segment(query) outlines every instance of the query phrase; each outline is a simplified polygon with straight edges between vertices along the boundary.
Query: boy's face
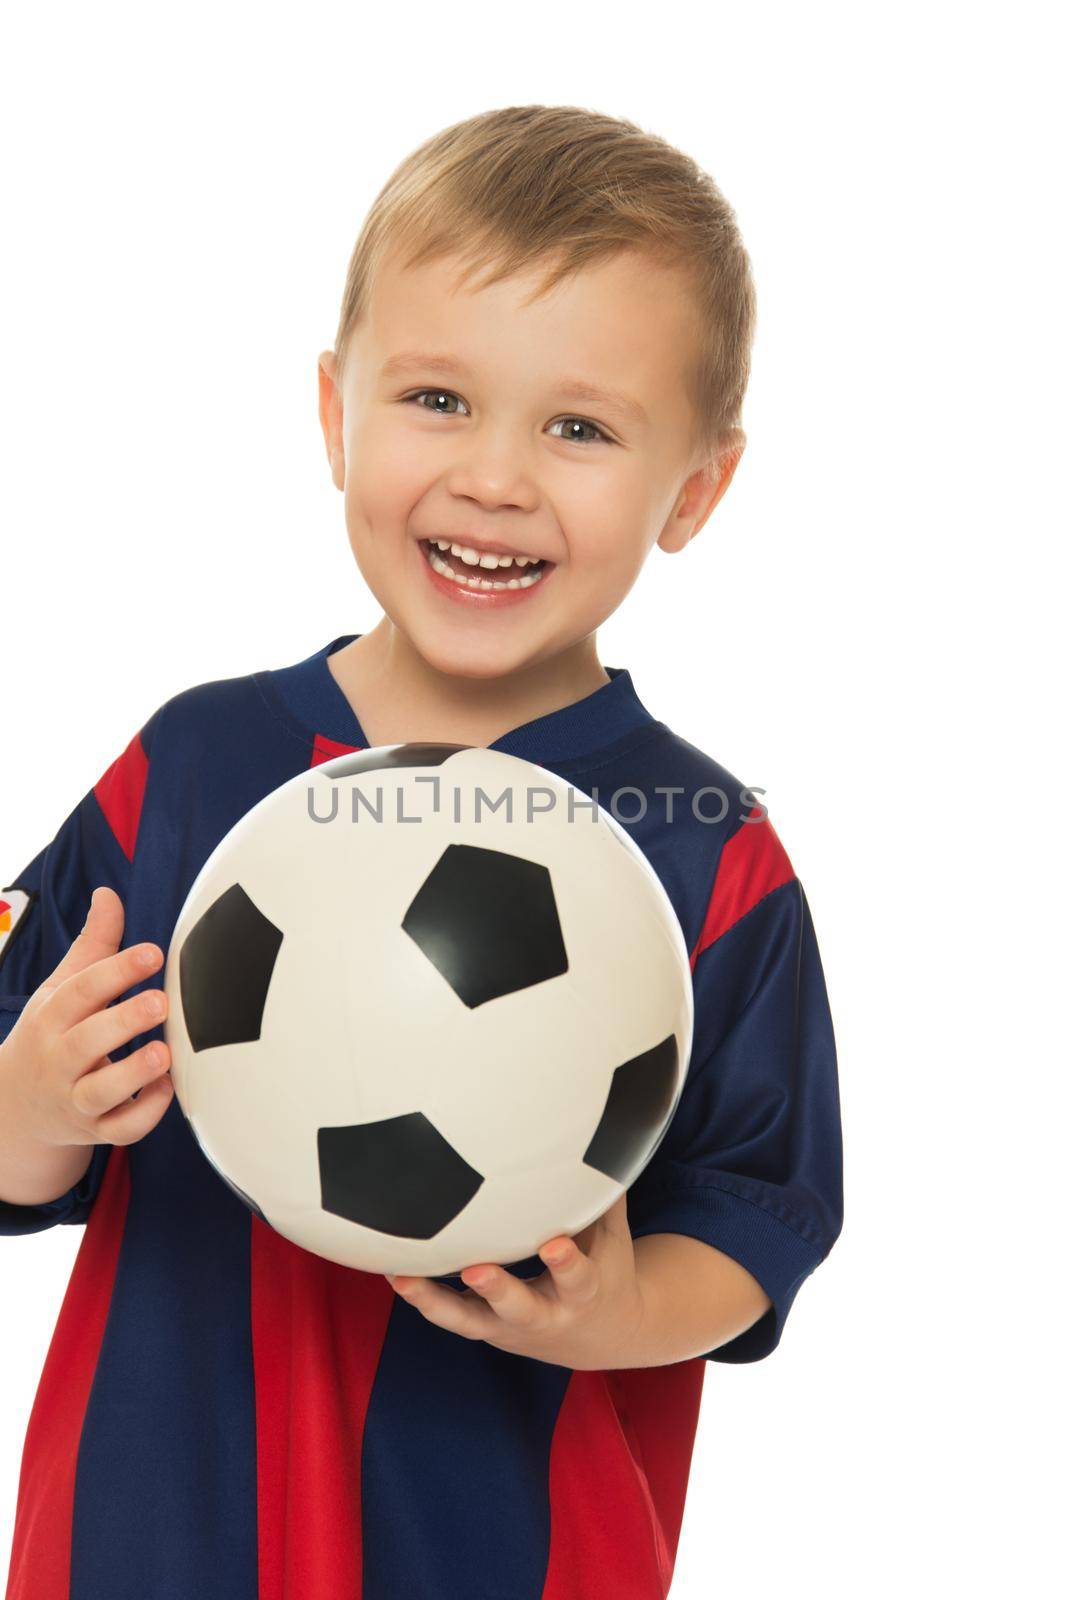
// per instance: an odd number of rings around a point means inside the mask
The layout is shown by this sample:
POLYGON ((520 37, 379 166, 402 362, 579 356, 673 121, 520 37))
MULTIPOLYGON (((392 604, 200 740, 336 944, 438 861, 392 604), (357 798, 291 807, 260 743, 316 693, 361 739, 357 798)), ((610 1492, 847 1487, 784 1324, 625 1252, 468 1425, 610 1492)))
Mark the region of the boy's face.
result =
MULTIPOLYGON (((740 449, 708 475, 691 453, 693 416, 683 366, 694 339, 691 300, 676 274, 643 256, 626 254, 584 270, 526 306, 535 277, 515 277, 486 288, 458 287, 456 257, 401 271, 387 261, 378 275, 367 314, 352 339, 340 394, 333 351, 320 356, 320 412, 334 481, 344 492, 348 536, 362 574, 385 613, 431 666, 446 673, 494 678, 555 657, 588 637, 621 605, 653 544, 677 552, 701 526, 731 478, 740 449), (425 544, 436 539, 475 548, 491 545, 545 560, 544 576, 521 589, 476 590, 433 572, 425 544), (569 392, 576 382, 616 392, 639 409, 569 392)), ((529 567, 475 567, 432 547, 453 570, 500 582, 530 574, 529 567)))

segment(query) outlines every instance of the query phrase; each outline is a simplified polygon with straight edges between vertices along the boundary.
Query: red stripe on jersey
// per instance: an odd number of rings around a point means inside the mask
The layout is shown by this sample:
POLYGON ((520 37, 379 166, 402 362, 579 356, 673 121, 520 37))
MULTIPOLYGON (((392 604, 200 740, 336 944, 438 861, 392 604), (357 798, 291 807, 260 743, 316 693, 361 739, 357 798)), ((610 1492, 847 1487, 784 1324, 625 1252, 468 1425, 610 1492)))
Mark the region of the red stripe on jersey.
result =
POLYGON ((313 767, 337 756, 364 748, 336 742, 317 732, 314 741, 312 759, 310 765, 313 767))
POLYGON ((744 822, 724 846, 700 936, 690 958, 691 970, 700 953, 725 933, 771 891, 792 880, 795 875, 789 859, 765 813, 763 821, 744 822))
POLYGON ((574 1371, 554 1428, 549 1467, 550 1552, 542 1600, 578 1600, 602 1594, 616 1600, 644 1600, 667 1592, 674 1566, 705 1366, 699 1359, 667 1367, 607 1372, 574 1371))
POLYGON ((82 1426, 105 1329, 123 1234, 129 1195, 129 1173, 125 1146, 111 1149, 98 1194, 91 1209, 54 1330, 31 1412, 24 1442, 6 1600, 69 1600, 75 1475, 82 1426))
POLYGON ((634 1457, 643 1467, 666 1555, 665 1591, 672 1576, 678 1547, 707 1361, 701 1358, 659 1367, 613 1370, 604 1374, 634 1457))
MULTIPOLYGON (((251 1218, 251 1311, 257 1435, 258 1600, 319 1600, 330 1594, 358 1600, 362 1590, 361 1469, 363 1426, 394 1297, 384 1279, 333 1263, 293 1244, 253 1214, 251 1218), (360 1339, 349 1337, 348 1328, 361 1328, 360 1339)), ((310 766, 356 749, 316 733, 310 766)))
POLYGON ((324 1600, 329 1595, 358 1600, 362 1592, 361 1460, 364 1422, 394 1298, 384 1278, 325 1260, 293 1244, 253 1215, 251 1267, 252 1335, 256 1402, 259 1600, 324 1600))
POLYGON ((148 769, 148 759, 141 744, 139 731, 132 738, 124 751, 108 768, 94 786, 94 792, 111 830, 127 858, 132 862, 136 841, 148 769))

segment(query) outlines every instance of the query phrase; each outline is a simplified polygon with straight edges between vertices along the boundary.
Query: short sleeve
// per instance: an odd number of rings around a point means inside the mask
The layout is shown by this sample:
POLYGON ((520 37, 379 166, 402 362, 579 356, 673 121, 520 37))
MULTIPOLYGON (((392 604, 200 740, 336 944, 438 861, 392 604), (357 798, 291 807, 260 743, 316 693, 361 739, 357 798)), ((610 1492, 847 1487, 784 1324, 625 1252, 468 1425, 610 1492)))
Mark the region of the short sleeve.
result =
POLYGON ((628 1191, 628 1215, 633 1237, 671 1231, 698 1238, 738 1260, 764 1287, 772 1306, 750 1329, 705 1356, 726 1363, 760 1360, 776 1348, 799 1286, 829 1252, 843 1225, 842 1147, 836 1050, 823 972, 807 900, 768 821, 743 824, 722 854, 702 931, 691 957, 694 997, 694 1036, 687 1077, 676 1112, 653 1158, 628 1191))
MULTIPOLYGON (((7 884, 0 884, 0 1044, 16 1024, 27 1001, 62 958, 85 922, 93 890, 101 884, 113 888, 126 903, 133 844, 147 764, 146 748, 157 712, 64 820, 54 838, 7 884)), ((78 1184, 57 1199, 37 1205, 22 1205, 0 1200, 0 1235, 30 1234, 60 1223, 86 1223, 100 1185, 111 1146, 96 1145, 88 1168, 78 1184)))

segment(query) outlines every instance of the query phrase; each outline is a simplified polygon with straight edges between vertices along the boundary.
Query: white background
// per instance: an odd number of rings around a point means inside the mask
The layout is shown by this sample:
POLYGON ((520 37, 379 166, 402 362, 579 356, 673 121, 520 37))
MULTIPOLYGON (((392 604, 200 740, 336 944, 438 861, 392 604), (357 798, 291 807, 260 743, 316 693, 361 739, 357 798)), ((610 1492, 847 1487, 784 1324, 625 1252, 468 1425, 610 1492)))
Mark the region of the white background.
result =
MULTIPOLYGON (((352 561, 316 418, 316 355, 333 341, 346 263, 366 206, 397 161, 433 130, 492 105, 570 102, 629 117, 687 150, 713 174, 734 206, 754 264, 761 314, 745 421, 750 445, 730 491, 689 551, 671 558, 658 551, 600 638, 601 661, 629 667, 646 706, 749 782, 760 785, 813 906, 839 1037, 846 1152, 846 1227, 832 1255, 801 1290, 779 1350, 752 1366, 709 1365, 672 1600, 717 1596, 1050 1595, 1061 1585, 1051 1525, 1063 1502, 1058 1463, 1061 1100, 1062 712, 1055 684, 1063 535, 1063 317, 1061 76, 1049 6, 708 4, 683 25, 674 7, 24 6, 7 13, 0 104, 5 244, 0 264, 2 597, 0 875, 20 869, 160 702, 192 683, 297 661, 339 633, 367 631, 379 614, 352 561)), ((3 1240, 0 1387, 0 1542, 9 1549, 22 1433, 82 1229, 3 1240)))

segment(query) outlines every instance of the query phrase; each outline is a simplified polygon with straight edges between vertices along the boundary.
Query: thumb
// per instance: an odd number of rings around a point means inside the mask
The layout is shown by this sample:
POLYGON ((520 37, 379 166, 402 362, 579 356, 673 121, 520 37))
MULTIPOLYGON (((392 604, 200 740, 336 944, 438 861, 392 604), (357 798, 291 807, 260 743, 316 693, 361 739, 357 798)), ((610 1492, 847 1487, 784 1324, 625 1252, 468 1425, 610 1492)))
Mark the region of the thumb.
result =
POLYGON ((622 1236, 628 1236, 630 1232, 628 1218, 628 1193, 625 1188, 600 1219, 609 1232, 622 1236))
POLYGON ((602 1247, 606 1238, 611 1239, 622 1237, 628 1237, 630 1232, 627 1217, 627 1194, 625 1189, 611 1205, 591 1224, 573 1236, 575 1244, 586 1254, 594 1253, 598 1246, 602 1247))
POLYGON ((125 918, 123 902, 117 893, 104 884, 93 890, 85 923, 49 979, 49 986, 55 986, 71 975, 118 951, 123 937, 125 918))

